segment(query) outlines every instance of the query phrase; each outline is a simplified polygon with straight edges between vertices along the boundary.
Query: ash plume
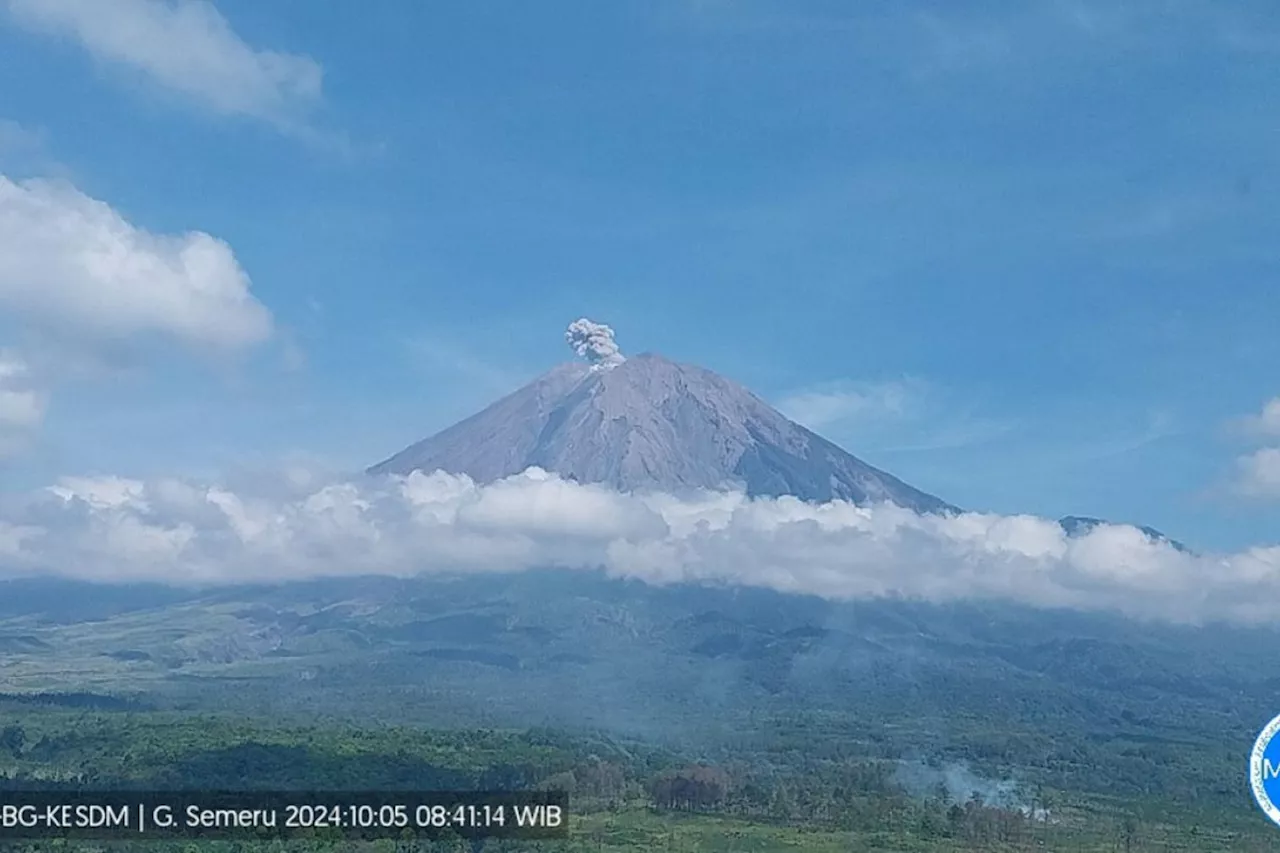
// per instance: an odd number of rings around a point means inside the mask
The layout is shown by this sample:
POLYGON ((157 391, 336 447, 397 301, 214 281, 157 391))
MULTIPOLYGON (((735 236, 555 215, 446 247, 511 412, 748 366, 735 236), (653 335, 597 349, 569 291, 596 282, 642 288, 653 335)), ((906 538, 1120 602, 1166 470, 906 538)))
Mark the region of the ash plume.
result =
POLYGON ((615 366, 625 361, 614 339, 614 331, 607 325, 596 323, 586 318, 580 318, 569 325, 565 335, 566 341, 577 354, 587 359, 594 367, 603 369, 615 366))

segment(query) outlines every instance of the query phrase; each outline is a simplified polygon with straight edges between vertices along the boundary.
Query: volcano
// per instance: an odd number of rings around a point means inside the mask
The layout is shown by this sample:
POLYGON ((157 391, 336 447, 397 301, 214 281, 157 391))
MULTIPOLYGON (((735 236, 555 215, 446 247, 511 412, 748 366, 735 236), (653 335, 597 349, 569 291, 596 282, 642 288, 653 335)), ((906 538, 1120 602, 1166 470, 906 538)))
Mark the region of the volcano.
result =
POLYGON ((367 470, 374 475, 443 470, 487 484, 536 466, 577 482, 601 484, 624 492, 659 491, 677 494, 700 489, 739 488, 754 496, 792 496, 809 501, 847 500, 856 503, 890 502, 918 512, 950 512, 956 508, 870 465, 781 414, 744 387, 709 370, 648 353, 624 359, 613 344, 611 329, 583 320, 570 327, 570 343, 593 362, 563 364, 469 418, 411 446, 367 470))

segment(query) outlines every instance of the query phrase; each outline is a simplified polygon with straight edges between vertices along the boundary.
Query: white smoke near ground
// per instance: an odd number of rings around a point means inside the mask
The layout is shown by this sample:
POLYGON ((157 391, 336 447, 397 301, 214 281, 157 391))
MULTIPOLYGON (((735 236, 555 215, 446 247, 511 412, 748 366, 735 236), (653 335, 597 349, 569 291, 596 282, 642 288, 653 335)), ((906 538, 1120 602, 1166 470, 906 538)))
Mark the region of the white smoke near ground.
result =
POLYGON ((587 359, 595 368, 606 369, 622 363, 625 359, 615 341, 613 329, 607 325, 596 323, 586 318, 580 318, 569 325, 565 334, 566 340, 576 354, 587 359))
POLYGON ((918 761, 899 761, 895 769, 892 780, 911 795, 918 798, 941 798, 949 804, 963 805, 976 800, 987 806, 1018 811, 1038 821, 1050 820, 1050 812, 1031 798, 1016 779, 990 779, 977 774, 966 763, 958 762, 935 767, 918 761))
POLYGON ((962 804, 978 798, 986 805, 1004 808, 1015 808, 1025 804, 1017 782, 1011 779, 997 780, 986 779, 976 774, 964 763, 954 763, 934 768, 920 761, 900 761, 895 769, 893 780, 914 796, 925 797, 945 794, 947 800, 952 803, 962 804))
POLYGON ((1280 599, 1280 546, 1217 556, 1188 555, 1129 526, 1100 525, 1083 535, 1068 536, 1056 522, 1034 517, 968 513, 951 516, 923 515, 891 505, 815 504, 792 498, 753 499, 737 492, 710 492, 689 499, 660 494, 625 494, 532 470, 486 486, 446 473, 310 482, 296 478, 235 488, 180 480, 68 479, 38 492, 0 498, 0 567, 10 574, 50 573, 111 582, 146 580, 191 585, 271 582, 337 575, 504 572, 543 567, 592 570, 658 584, 686 582, 743 585, 841 600, 899 597, 935 602, 981 599, 1014 601, 1034 606, 1113 611, 1188 623, 1222 620, 1244 623, 1275 622, 1273 602, 1280 599))

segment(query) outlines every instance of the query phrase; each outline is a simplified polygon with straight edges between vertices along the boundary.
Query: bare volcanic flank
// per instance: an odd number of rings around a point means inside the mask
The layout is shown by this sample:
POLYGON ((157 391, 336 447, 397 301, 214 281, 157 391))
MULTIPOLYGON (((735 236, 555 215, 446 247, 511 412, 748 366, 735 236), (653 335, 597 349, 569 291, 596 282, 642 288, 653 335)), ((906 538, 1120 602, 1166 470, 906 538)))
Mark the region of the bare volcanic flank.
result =
POLYGON ((792 495, 809 501, 843 499, 861 503, 887 501, 922 512, 948 511, 955 508, 859 460, 828 441, 788 419, 746 389, 710 371, 647 353, 611 365, 568 364, 560 366, 473 416, 406 449, 368 470, 370 474, 406 474, 415 470, 465 474, 480 482, 491 482, 536 466, 579 482, 605 484, 623 491, 659 490, 673 492, 733 485, 759 496, 792 495))

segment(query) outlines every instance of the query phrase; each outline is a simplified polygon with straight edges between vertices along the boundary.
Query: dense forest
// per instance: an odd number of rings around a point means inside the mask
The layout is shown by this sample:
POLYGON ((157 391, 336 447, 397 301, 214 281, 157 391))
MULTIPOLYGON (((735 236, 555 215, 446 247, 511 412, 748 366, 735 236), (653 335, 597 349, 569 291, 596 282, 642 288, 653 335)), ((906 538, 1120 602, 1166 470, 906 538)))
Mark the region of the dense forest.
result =
MULTIPOLYGON (((54 694, 0 700, 0 784, 10 790, 60 789, 489 790, 555 790, 570 794, 570 837, 567 841, 473 840, 446 837, 432 840, 382 839, 354 843, 315 831, 311 837, 265 841, 9 841, 0 846, 3 851, 84 850, 302 850, 323 849, 505 851, 743 850, 1018 851, 1280 851, 1280 835, 1251 810, 1241 789, 1217 797, 1176 786, 1161 790, 1157 773, 1145 793, 1107 794, 1108 784, 1052 787, 1053 769, 1022 768, 1016 781, 983 774, 996 766, 933 755, 906 762, 796 743, 797 729, 780 729, 777 739, 701 754, 646 745, 603 733, 526 730, 431 729, 385 725, 320 724, 294 725, 230 715, 116 708, 86 695, 54 694)), ((1132 759, 1160 767, 1174 759, 1157 751, 1132 759)), ((998 746, 998 732, 989 732, 992 749, 998 746)))

